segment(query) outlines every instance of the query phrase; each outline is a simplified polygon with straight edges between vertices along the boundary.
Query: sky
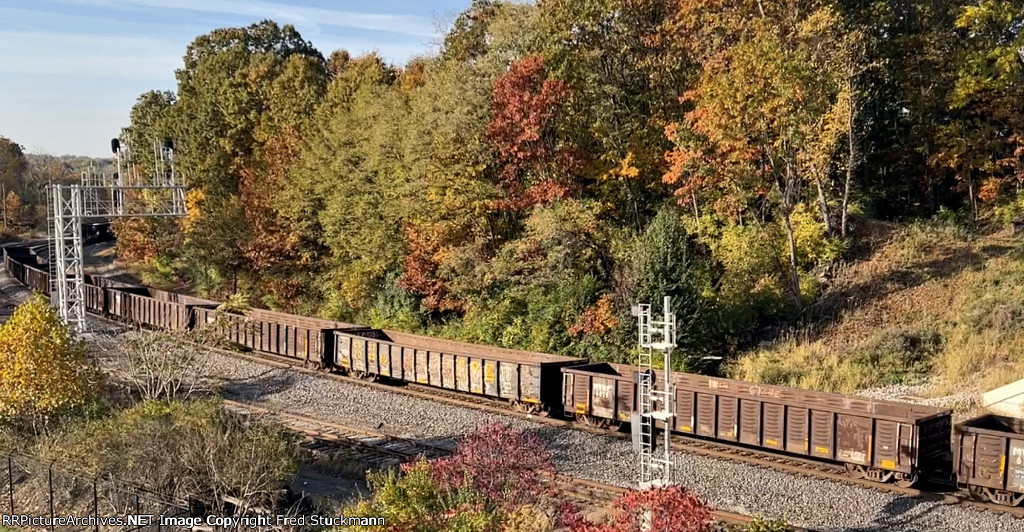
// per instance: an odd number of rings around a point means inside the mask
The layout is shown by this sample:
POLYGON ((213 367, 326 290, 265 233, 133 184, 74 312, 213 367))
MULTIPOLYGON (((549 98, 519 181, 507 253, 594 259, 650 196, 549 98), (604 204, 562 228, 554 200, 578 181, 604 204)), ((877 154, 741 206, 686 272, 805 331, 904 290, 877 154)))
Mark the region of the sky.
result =
POLYGON ((128 121, 129 112, 137 97, 148 90, 175 90, 174 71, 181 66, 186 46, 197 36, 218 28, 244 26, 269 18, 281 24, 292 24, 327 57, 334 49, 347 49, 354 55, 374 50, 393 63, 402 64, 412 56, 435 52, 443 30, 471 0, 17 0, 0 0, 0 134, 22 145, 28 153, 109 157, 109 142, 128 121))

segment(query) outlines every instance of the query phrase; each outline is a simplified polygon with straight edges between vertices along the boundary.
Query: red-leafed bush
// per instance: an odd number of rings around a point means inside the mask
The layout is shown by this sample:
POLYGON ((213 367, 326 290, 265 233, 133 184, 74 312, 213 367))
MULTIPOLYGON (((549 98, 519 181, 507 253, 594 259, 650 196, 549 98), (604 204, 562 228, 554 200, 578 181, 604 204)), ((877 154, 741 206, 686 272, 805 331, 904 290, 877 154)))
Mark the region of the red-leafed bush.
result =
POLYGON ((705 532, 710 530, 713 523, 711 508, 700 500, 693 492, 678 486, 628 492, 615 501, 615 518, 607 524, 596 524, 586 520, 573 504, 563 504, 558 508, 557 524, 570 532, 639 532, 644 514, 650 511, 651 532, 705 532))
POLYGON ((499 424, 491 424, 479 429, 461 442, 454 454, 433 463, 433 478, 440 487, 454 491, 468 488, 482 496, 494 506, 513 508, 533 503, 550 493, 544 482, 545 477, 555 473, 551 454, 540 439, 534 435, 499 424))

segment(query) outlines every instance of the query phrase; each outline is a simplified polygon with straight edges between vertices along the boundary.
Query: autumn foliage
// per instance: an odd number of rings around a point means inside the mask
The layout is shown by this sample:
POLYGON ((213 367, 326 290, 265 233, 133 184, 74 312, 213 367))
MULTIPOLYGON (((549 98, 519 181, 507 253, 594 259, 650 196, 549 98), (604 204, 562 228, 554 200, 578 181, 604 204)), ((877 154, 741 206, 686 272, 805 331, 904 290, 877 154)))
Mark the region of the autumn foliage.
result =
MULTIPOLYGON (((542 2, 467 0, 436 52, 397 66, 378 54, 319 51, 293 27, 269 21, 202 34, 188 46, 175 91, 146 92, 133 108, 129 130, 138 169, 152 167, 151 143, 170 136, 177 140, 176 169, 189 188, 185 221, 117 225, 123 259, 142 270, 217 298, 245 292, 254 305, 507 347, 626 363, 636 350, 628 306, 669 296, 686 323, 679 328, 679 364, 693 371, 716 371, 710 355, 724 359, 759 343, 764 332, 814 318, 831 273, 862 246, 866 217, 906 220, 950 212, 959 220, 1004 223, 1024 220, 1024 113, 1022 109, 1024 22, 1021 0, 865 2, 781 0, 546 0, 542 2)), ((0 157, 16 162, 18 150, 0 145, 0 157)), ((0 160, 0 182, 14 167, 0 160)))
POLYGON ((16 309, 7 322, 0 326, 0 421, 19 427, 37 431, 45 429, 62 415, 83 407, 96 398, 101 388, 101 379, 98 370, 87 358, 85 346, 78 340, 41 295, 36 295, 16 309))
POLYGON ((373 499, 345 512, 346 516, 384 516, 389 531, 452 532, 552 532, 559 529, 568 532, 640 532, 640 518, 648 510, 652 516, 653 532, 708 532, 712 517, 710 508, 691 492, 677 486, 661 489, 627 492, 614 502, 612 518, 606 522, 595 523, 587 520, 578 506, 560 501, 552 480, 555 471, 551 453, 537 436, 499 424, 491 424, 480 428, 465 437, 452 455, 432 462, 422 460, 404 465, 401 474, 389 473, 371 475, 371 484, 375 491, 373 499))
POLYGON ((499 424, 490 424, 479 429, 461 441, 455 453, 434 463, 432 471, 435 482, 450 489, 469 489, 481 495, 491 503, 508 508, 537 503, 539 497, 550 493, 543 481, 555 472, 551 454, 537 436, 499 424))
POLYGON ((614 502, 614 515, 608 523, 593 523, 584 518, 578 507, 571 504, 564 504, 559 507, 558 524, 570 532, 639 532, 645 529, 642 526, 645 515, 649 512, 650 532, 705 532, 711 530, 714 521, 711 508, 703 502, 691 491, 675 485, 669 487, 627 492, 614 502))

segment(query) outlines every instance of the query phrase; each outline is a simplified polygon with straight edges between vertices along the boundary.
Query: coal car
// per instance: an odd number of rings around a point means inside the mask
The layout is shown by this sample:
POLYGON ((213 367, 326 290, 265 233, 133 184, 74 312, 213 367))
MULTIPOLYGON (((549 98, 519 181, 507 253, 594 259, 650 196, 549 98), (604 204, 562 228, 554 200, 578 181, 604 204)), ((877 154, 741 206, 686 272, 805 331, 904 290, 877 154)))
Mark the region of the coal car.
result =
POLYGON ((995 415, 984 415, 956 425, 953 447, 957 484, 975 498, 1007 506, 1018 506, 1024 503, 1024 421, 995 415))
POLYGON ((560 406, 558 394, 562 368, 583 363, 583 359, 459 342, 387 330, 360 328, 346 328, 332 331, 331 338, 334 365, 344 371, 363 377, 383 376, 394 380, 422 384, 445 389, 507 400, 516 408, 530 414, 546 415, 560 406))

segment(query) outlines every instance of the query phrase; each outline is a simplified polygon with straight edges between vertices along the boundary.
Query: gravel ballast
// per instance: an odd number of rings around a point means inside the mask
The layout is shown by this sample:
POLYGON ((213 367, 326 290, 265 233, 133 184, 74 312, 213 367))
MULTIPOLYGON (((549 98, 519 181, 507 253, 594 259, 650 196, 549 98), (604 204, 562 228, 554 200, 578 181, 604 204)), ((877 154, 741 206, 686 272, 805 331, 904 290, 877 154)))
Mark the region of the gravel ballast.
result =
MULTIPOLYGON (((204 371, 221 382, 224 393, 231 397, 324 420, 442 444, 451 444, 454 439, 486 423, 501 422, 535 433, 548 444, 562 473, 628 487, 636 482, 636 458, 629 441, 531 422, 520 418, 447 405, 423 399, 319 377, 211 352, 204 371)), ((678 482, 696 491, 707 501, 720 509, 751 515, 788 519, 791 524, 829 532, 899 531, 916 532, 985 532, 1024 531, 1024 522, 1009 515, 999 515, 942 503, 921 501, 907 497, 692 454, 674 453, 674 477, 678 482)), ((0 272, 0 289, 7 298, 22 300, 28 292, 12 284, 5 272, 0 272)))
MULTIPOLYGON (((397 436, 421 439, 436 444, 450 444, 453 439, 486 423, 501 422, 536 433, 549 445, 561 473, 628 487, 636 482, 636 458, 629 441, 535 423, 519 418, 446 405, 423 399, 291 371, 215 353, 208 360, 207 373, 222 380, 226 395, 268 407, 282 409, 327 421, 381 431, 397 436)), ((718 508, 745 514, 787 519, 790 523, 823 531, 920 531, 948 532, 1024 531, 1024 522, 1008 515, 997 515, 941 503, 921 501, 878 491, 751 466, 746 464, 683 453, 674 453, 676 480, 694 490, 718 508)))

